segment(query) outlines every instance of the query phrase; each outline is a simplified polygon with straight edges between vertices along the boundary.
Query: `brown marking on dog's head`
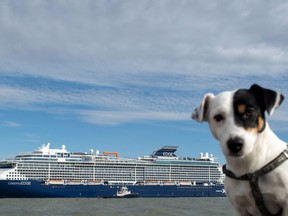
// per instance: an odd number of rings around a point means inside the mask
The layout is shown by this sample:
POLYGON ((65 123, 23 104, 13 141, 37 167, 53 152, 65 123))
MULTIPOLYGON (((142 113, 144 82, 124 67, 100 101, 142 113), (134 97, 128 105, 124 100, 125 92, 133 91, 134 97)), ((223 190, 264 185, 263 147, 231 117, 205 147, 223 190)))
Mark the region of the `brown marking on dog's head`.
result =
POLYGON ((259 133, 263 131, 265 128, 265 119, 260 116, 258 118, 258 128, 257 128, 259 133))
POLYGON ((244 113, 246 109, 246 105, 244 104, 239 104, 237 108, 238 113, 243 114, 244 113))

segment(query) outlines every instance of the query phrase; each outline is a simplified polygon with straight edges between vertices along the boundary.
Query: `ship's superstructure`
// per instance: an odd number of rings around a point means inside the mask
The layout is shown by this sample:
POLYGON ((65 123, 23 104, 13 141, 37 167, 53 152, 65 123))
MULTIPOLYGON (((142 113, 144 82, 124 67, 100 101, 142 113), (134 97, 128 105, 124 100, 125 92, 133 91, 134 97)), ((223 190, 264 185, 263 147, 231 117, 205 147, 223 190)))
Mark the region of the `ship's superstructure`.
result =
MULTIPOLYGON (((97 149, 96 153, 92 150, 88 153, 74 153, 67 151, 65 145, 62 145, 61 149, 51 149, 49 143, 32 152, 19 154, 12 159, 0 161, 0 197, 1 195, 1 182, 6 181, 8 186, 26 184, 22 182, 37 182, 44 187, 53 185, 55 186, 60 185, 64 186, 73 185, 84 188, 88 185, 92 186, 94 185, 103 186, 124 185, 139 186, 138 188, 146 186, 176 186, 181 188, 188 187, 205 186, 222 185, 223 181, 223 175, 220 164, 215 159, 212 155, 202 154, 198 159, 187 157, 183 158, 177 157, 175 153, 178 147, 174 146, 165 146, 153 152, 150 156, 146 156, 137 158, 127 158, 119 157, 117 152, 105 152, 101 155, 97 149)), ((8 195, 2 194, 2 198, 8 195)), ((141 190, 139 194, 141 197, 141 190)))

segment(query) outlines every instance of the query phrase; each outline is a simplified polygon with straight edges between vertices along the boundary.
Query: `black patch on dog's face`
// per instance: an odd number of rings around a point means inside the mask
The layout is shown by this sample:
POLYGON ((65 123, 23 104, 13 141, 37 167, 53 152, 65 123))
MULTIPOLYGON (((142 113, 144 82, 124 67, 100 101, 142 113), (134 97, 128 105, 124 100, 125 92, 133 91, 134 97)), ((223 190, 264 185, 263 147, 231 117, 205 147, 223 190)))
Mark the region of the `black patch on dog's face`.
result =
POLYGON ((234 112, 235 124, 244 128, 249 131, 254 131, 258 133, 262 132, 265 128, 265 117, 264 110, 261 110, 261 107, 254 95, 248 90, 244 89, 239 89, 241 90, 236 91, 233 98, 233 106, 234 112))

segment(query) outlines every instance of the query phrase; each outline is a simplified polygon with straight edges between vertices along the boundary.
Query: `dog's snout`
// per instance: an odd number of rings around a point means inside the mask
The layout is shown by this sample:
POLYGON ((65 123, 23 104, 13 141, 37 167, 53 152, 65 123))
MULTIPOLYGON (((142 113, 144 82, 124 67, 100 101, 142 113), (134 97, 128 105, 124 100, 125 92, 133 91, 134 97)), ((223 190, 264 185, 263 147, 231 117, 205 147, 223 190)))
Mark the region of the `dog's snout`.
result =
POLYGON ((230 138, 227 142, 227 146, 231 153, 234 154, 238 154, 242 149, 244 145, 244 141, 243 139, 239 137, 234 137, 236 138, 230 138))

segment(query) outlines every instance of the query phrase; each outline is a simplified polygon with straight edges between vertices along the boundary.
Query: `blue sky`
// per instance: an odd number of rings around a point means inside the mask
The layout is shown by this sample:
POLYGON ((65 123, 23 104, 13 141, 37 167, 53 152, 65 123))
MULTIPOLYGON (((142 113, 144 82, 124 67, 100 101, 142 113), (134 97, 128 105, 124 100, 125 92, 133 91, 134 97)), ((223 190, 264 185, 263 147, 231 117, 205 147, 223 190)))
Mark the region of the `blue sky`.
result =
MULTIPOLYGON (((88 151, 92 149, 102 151, 118 151, 121 156, 136 157, 149 154, 155 149, 164 145, 179 145, 178 155, 196 157, 201 152, 209 152, 218 157, 220 161, 225 162, 219 144, 211 136, 207 124, 200 124, 192 121, 190 117, 192 110, 198 106, 204 94, 208 92, 218 93, 222 91, 240 88, 248 88, 254 83, 279 91, 288 97, 288 3, 284 1, 236 1, 168 0, 163 1, 105 0, 65 0, 46 0, 8 1, 2 0, 0 4, 0 153, 1 159, 22 152, 33 150, 45 143, 50 142, 52 147, 59 147, 64 143, 70 151, 88 151)), ((288 140, 287 99, 268 120, 273 129, 283 140, 288 140)))

